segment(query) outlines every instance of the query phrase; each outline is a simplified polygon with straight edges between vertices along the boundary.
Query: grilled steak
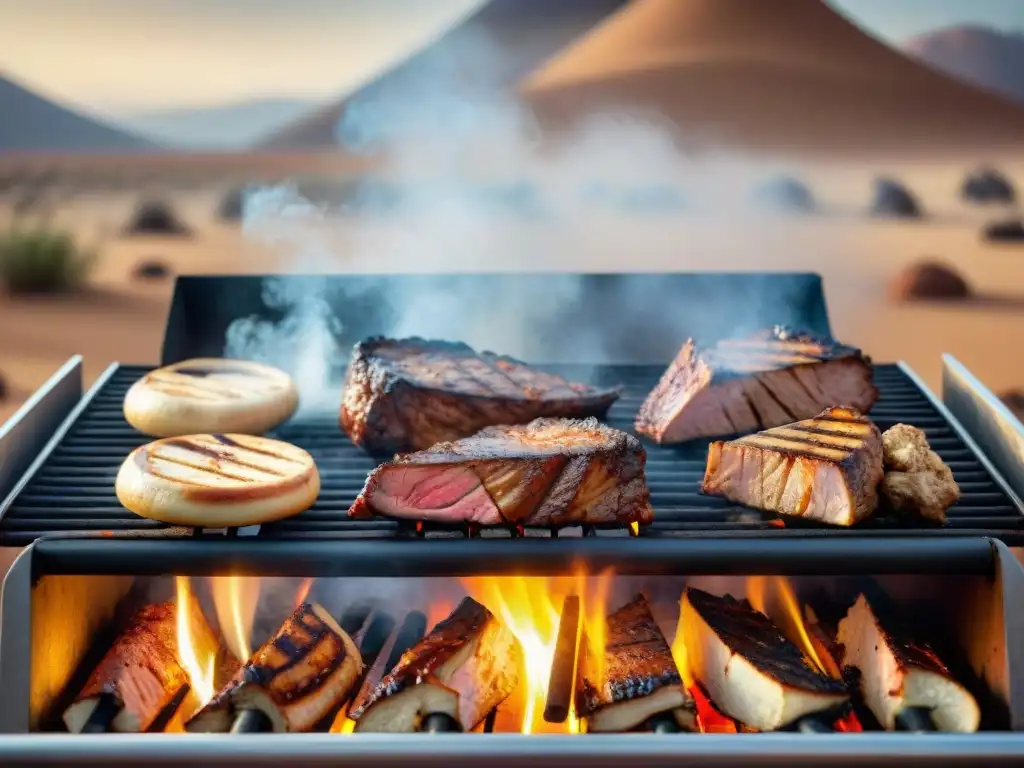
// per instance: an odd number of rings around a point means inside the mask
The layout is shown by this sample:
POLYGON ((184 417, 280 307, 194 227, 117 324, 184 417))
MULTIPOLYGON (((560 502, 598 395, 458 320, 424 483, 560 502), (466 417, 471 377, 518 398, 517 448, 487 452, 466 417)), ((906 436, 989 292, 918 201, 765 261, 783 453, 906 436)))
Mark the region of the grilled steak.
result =
POLYGON ((907 708, 922 708, 930 710, 931 718, 937 729, 950 732, 975 732, 979 727, 980 711, 972 695, 952 677, 948 669, 927 643, 916 642, 911 634, 893 614, 891 609, 880 609, 861 594, 839 625, 838 640, 842 647, 842 665, 859 670, 859 683, 864 701, 881 725, 894 731, 897 717, 907 708))
POLYGON ((638 595, 634 600, 608 617, 603 658, 596 658, 586 641, 580 643, 576 687, 576 703, 578 715, 587 718, 588 731, 628 731, 661 712, 672 712, 680 727, 690 730, 696 726, 696 710, 693 698, 686 690, 666 639, 653 617, 647 599, 638 595))
POLYGON ((685 592, 682 607, 682 623, 690 667, 697 680, 704 686, 713 702, 723 713, 759 730, 775 730, 812 713, 836 707, 849 698, 843 683, 815 669, 809 659, 763 614, 755 610, 747 600, 738 601, 730 596, 720 597, 689 587, 685 592))
POLYGON ((457 721, 464 731, 470 731, 493 709, 508 697, 518 684, 524 667, 522 648, 510 630, 481 604, 466 597, 451 615, 436 625, 428 635, 402 655, 398 663, 367 696, 354 702, 350 717, 356 720, 356 730, 362 732, 414 732, 429 715, 445 714, 457 721))
POLYGON ((540 417, 602 417, 619 395, 618 390, 594 389, 530 367, 515 359, 487 352, 477 353, 465 344, 416 338, 400 340, 374 338, 356 344, 348 370, 342 398, 341 425, 353 442, 371 453, 382 454, 425 449, 437 443, 467 437, 488 426, 526 423, 540 417))
MULTIPOLYGON (((110 727, 116 732, 139 732, 147 730, 183 687, 188 684, 188 678, 179 661, 177 649, 177 612, 173 600, 161 603, 146 605, 134 615, 98 664, 74 702, 64 713, 63 720, 71 733, 80 733, 103 696, 112 696, 118 709, 110 727)), ((190 595, 191 607, 189 613, 192 636, 200 648, 213 649, 217 644, 196 599, 190 595)))
POLYGON ((815 418, 771 429, 728 442, 715 441, 709 447, 707 465, 702 487, 704 493, 723 496, 738 503, 779 514, 803 517, 837 525, 851 526, 873 513, 878 503, 878 484, 882 477, 882 440, 878 428, 856 410, 835 406, 824 411, 815 418))
POLYGON ((634 437, 591 420, 539 419, 525 425, 486 428, 470 438, 439 444, 428 450, 398 456, 374 470, 348 514, 353 517, 368 517, 373 514, 446 522, 470 522, 486 525, 505 523, 546 526, 619 522, 648 524, 653 518, 644 475, 645 451, 634 437))
POLYGON ((879 396, 873 384, 871 362, 854 348, 776 327, 747 339, 726 340, 707 350, 698 349, 693 339, 687 341, 638 412, 635 429, 658 443, 678 443, 697 438, 739 434, 772 427, 807 418, 836 403, 845 403, 866 413, 879 396))
POLYGON ((268 640, 239 671, 236 675, 187 725, 189 732, 228 732, 238 711, 259 710, 267 715, 276 733, 309 731, 350 693, 362 672, 363 666, 359 651, 351 639, 320 605, 307 603, 299 606, 273 637, 268 640))

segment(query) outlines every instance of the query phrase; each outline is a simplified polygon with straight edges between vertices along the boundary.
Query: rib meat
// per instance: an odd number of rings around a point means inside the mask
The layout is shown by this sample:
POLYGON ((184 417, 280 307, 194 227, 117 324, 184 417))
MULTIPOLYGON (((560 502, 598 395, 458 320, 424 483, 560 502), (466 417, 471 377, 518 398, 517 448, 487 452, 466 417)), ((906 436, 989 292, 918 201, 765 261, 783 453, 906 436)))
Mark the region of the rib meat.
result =
POLYGON ((535 369, 515 359, 488 352, 478 353, 465 344, 416 338, 398 340, 374 338, 356 344, 348 370, 343 393, 340 419, 342 427, 355 444, 374 454, 426 449, 437 443, 467 437, 487 426, 525 423, 540 417, 602 417, 619 395, 618 389, 600 389, 568 381, 559 376, 535 369))
POLYGON ((688 730, 694 729, 696 722, 695 702, 685 687, 667 642, 652 614, 647 601, 642 595, 608 617, 603 658, 596 658, 586 641, 580 644, 576 686, 576 703, 578 715, 587 718, 588 731, 629 731, 654 715, 664 712, 671 712, 680 726, 688 730))
POLYGON ((723 496, 735 502, 783 515, 798 516, 838 525, 851 526, 873 513, 878 503, 878 485, 882 477, 882 438, 877 427, 856 410, 835 406, 824 411, 814 418, 771 429, 728 442, 717 441, 710 444, 702 489, 704 493, 723 496))
POLYGON ((398 456, 371 472, 363 490, 348 513, 358 519, 378 515, 454 523, 467 522, 489 525, 505 523, 538 526, 613 523, 650 523, 653 518, 644 472, 646 453, 637 438, 591 420, 539 419, 524 425, 486 428, 470 438, 439 444, 427 450, 398 456))
POLYGON ((687 341, 639 410, 635 429, 658 443, 678 443, 697 438, 733 435, 774 427, 807 418, 836 403, 844 403, 866 413, 877 399, 870 362, 858 349, 777 327, 746 339, 726 340, 708 349, 698 349, 693 339, 687 341))
POLYGON ((414 732, 428 715, 445 714, 457 721, 464 731, 470 731, 492 710, 508 697, 519 683, 524 663, 522 648, 508 627, 481 604, 468 597, 421 641, 404 653, 398 663, 364 699, 354 702, 350 717, 356 720, 356 730, 362 732, 414 732))
POLYGON ((780 632, 767 616, 757 611, 746 600, 738 601, 730 596, 720 597, 689 587, 685 592, 682 607, 682 622, 689 663, 694 676, 705 688, 714 704, 725 714, 759 730, 776 730, 806 715, 836 707, 849 698, 843 683, 817 670, 802 652, 780 632))

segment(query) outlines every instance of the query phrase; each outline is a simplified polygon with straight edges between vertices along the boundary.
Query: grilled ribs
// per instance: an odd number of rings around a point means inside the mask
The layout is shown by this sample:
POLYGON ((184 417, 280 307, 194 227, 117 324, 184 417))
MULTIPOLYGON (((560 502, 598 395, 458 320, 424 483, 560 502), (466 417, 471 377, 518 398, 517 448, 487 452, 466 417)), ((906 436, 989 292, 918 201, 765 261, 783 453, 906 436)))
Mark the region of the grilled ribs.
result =
POLYGON ((710 349, 700 350, 692 339, 687 341, 639 410, 635 429, 660 444, 682 442, 701 437, 725 436, 774 427, 805 419, 836 403, 844 403, 866 413, 879 396, 873 383, 870 361, 857 349, 777 326, 748 338, 723 341, 710 349))
POLYGON ((720 495, 738 503, 779 514, 802 517, 838 525, 850 526, 872 514, 878 503, 878 485, 882 478, 882 437, 877 427, 857 411, 842 407, 828 408, 815 418, 771 429, 728 442, 715 441, 710 445, 702 491, 707 494, 720 495))
POLYGON ((382 454, 425 449, 440 442, 467 437, 488 426, 525 423, 540 417, 602 417, 619 395, 618 389, 599 389, 566 380, 559 376, 535 369, 517 360, 487 352, 479 353, 462 343, 415 338, 400 340, 373 338, 356 344, 343 390, 340 422, 354 443, 371 453, 382 454))
POLYGON ((469 522, 487 525, 506 523, 536 526, 556 526, 621 522, 647 524, 654 519, 644 473, 646 454, 638 439, 591 419, 538 419, 528 424, 485 428, 473 436, 458 441, 442 443, 424 451, 401 455, 373 470, 349 514, 360 519, 376 515, 454 523, 469 522))

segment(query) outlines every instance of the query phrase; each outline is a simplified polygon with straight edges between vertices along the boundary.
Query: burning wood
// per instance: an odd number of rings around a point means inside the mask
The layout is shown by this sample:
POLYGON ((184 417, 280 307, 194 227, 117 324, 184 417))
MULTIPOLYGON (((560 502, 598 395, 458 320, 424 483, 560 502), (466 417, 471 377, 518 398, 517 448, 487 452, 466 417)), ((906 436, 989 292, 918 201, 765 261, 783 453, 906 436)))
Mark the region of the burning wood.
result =
POLYGON ((776 730, 807 715, 837 707, 849 698, 843 684, 819 671, 798 647, 785 637, 767 616, 755 610, 747 600, 738 601, 729 596, 717 597, 701 590, 687 588, 682 605, 682 621, 690 666, 696 678, 706 689, 712 700, 724 713, 758 730, 776 730))
POLYGON ((695 703, 686 690, 669 646, 644 597, 638 595, 634 600, 608 617, 603 657, 597 657, 588 643, 581 643, 576 686, 576 706, 578 715, 587 718, 588 730, 594 732, 627 731, 659 715, 670 715, 679 729, 694 730, 696 725, 695 703))
POLYGON ((179 617, 185 621, 187 632, 196 646, 203 649, 204 659, 209 654, 211 680, 218 643, 194 597, 188 594, 187 610, 180 614, 174 601, 146 605, 133 616, 99 663, 80 692, 63 717, 69 731, 75 733, 111 730, 130 734, 147 730, 189 682, 189 676, 179 656, 179 617))
MULTIPOLYGON (((862 593, 839 624, 838 640, 842 647, 842 665, 858 669, 860 689, 866 704, 882 726, 888 730, 896 730, 900 719, 920 719, 915 709, 927 710, 937 730, 967 733, 977 731, 980 721, 980 712, 974 697, 953 678, 949 670, 927 643, 915 641, 913 635, 891 611, 883 607, 881 598, 870 601, 862 593)), ((914 730, 927 729, 927 722, 909 726, 914 730)))
MULTIPOLYGON (((266 642, 239 672, 187 725, 189 732, 227 732, 238 717, 247 712, 262 713, 274 732, 307 732, 340 703, 353 688, 362 672, 363 664, 359 650, 349 636, 320 605, 303 603, 285 622, 276 635, 266 642)), ((249 725, 243 722, 238 729, 259 729, 255 723, 249 725)), ((259 714, 244 717, 259 720, 259 714)))
POLYGON ((376 686, 365 700, 357 700, 350 715, 356 722, 356 732, 412 732, 416 730, 447 729, 450 719, 464 731, 472 730, 486 715, 507 697, 519 683, 524 665, 521 646, 507 626, 473 598, 465 598, 451 615, 435 627, 430 634, 402 655, 398 663, 376 686))

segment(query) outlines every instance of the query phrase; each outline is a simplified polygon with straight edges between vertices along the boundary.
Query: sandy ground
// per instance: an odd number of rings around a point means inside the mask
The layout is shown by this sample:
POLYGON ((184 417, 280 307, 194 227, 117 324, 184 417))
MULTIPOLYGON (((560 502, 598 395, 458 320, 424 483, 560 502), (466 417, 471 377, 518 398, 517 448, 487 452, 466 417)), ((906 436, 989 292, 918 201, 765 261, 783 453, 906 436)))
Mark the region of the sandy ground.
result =
MULTIPOLYGON (((824 276, 834 328, 842 340, 861 346, 878 361, 906 360, 937 390, 942 352, 954 354, 995 391, 1024 385, 1024 247, 985 245, 978 236, 981 225, 1000 211, 970 209, 955 199, 963 165, 933 165, 895 170, 920 196, 931 215, 926 221, 871 221, 862 215, 876 169, 863 167, 817 169, 805 174, 822 203, 824 214, 807 217, 707 211, 615 217, 575 209, 563 224, 477 219, 467 226, 464 211, 410 221, 371 224, 350 220, 332 227, 328 244, 292 237, 278 248, 255 242, 239 225, 217 221, 214 213, 220 189, 163 192, 196 233, 190 238, 119 236, 138 194, 79 195, 62 204, 55 219, 99 247, 101 258, 89 290, 77 296, 0 298, 0 368, 10 392, 0 404, 0 416, 6 417, 72 354, 83 354, 89 381, 113 361, 146 363, 157 361, 173 281, 144 284, 130 279, 131 267, 142 258, 164 260, 180 273, 227 273, 275 271, 311 264, 308 251, 316 245, 318 269, 363 271, 552 269, 598 271, 736 269, 817 271, 824 276), (887 283, 902 267, 926 256, 955 265, 986 300, 956 304, 895 305, 884 296, 887 283)), ((1024 163, 1002 164, 1024 181, 1024 163)))

